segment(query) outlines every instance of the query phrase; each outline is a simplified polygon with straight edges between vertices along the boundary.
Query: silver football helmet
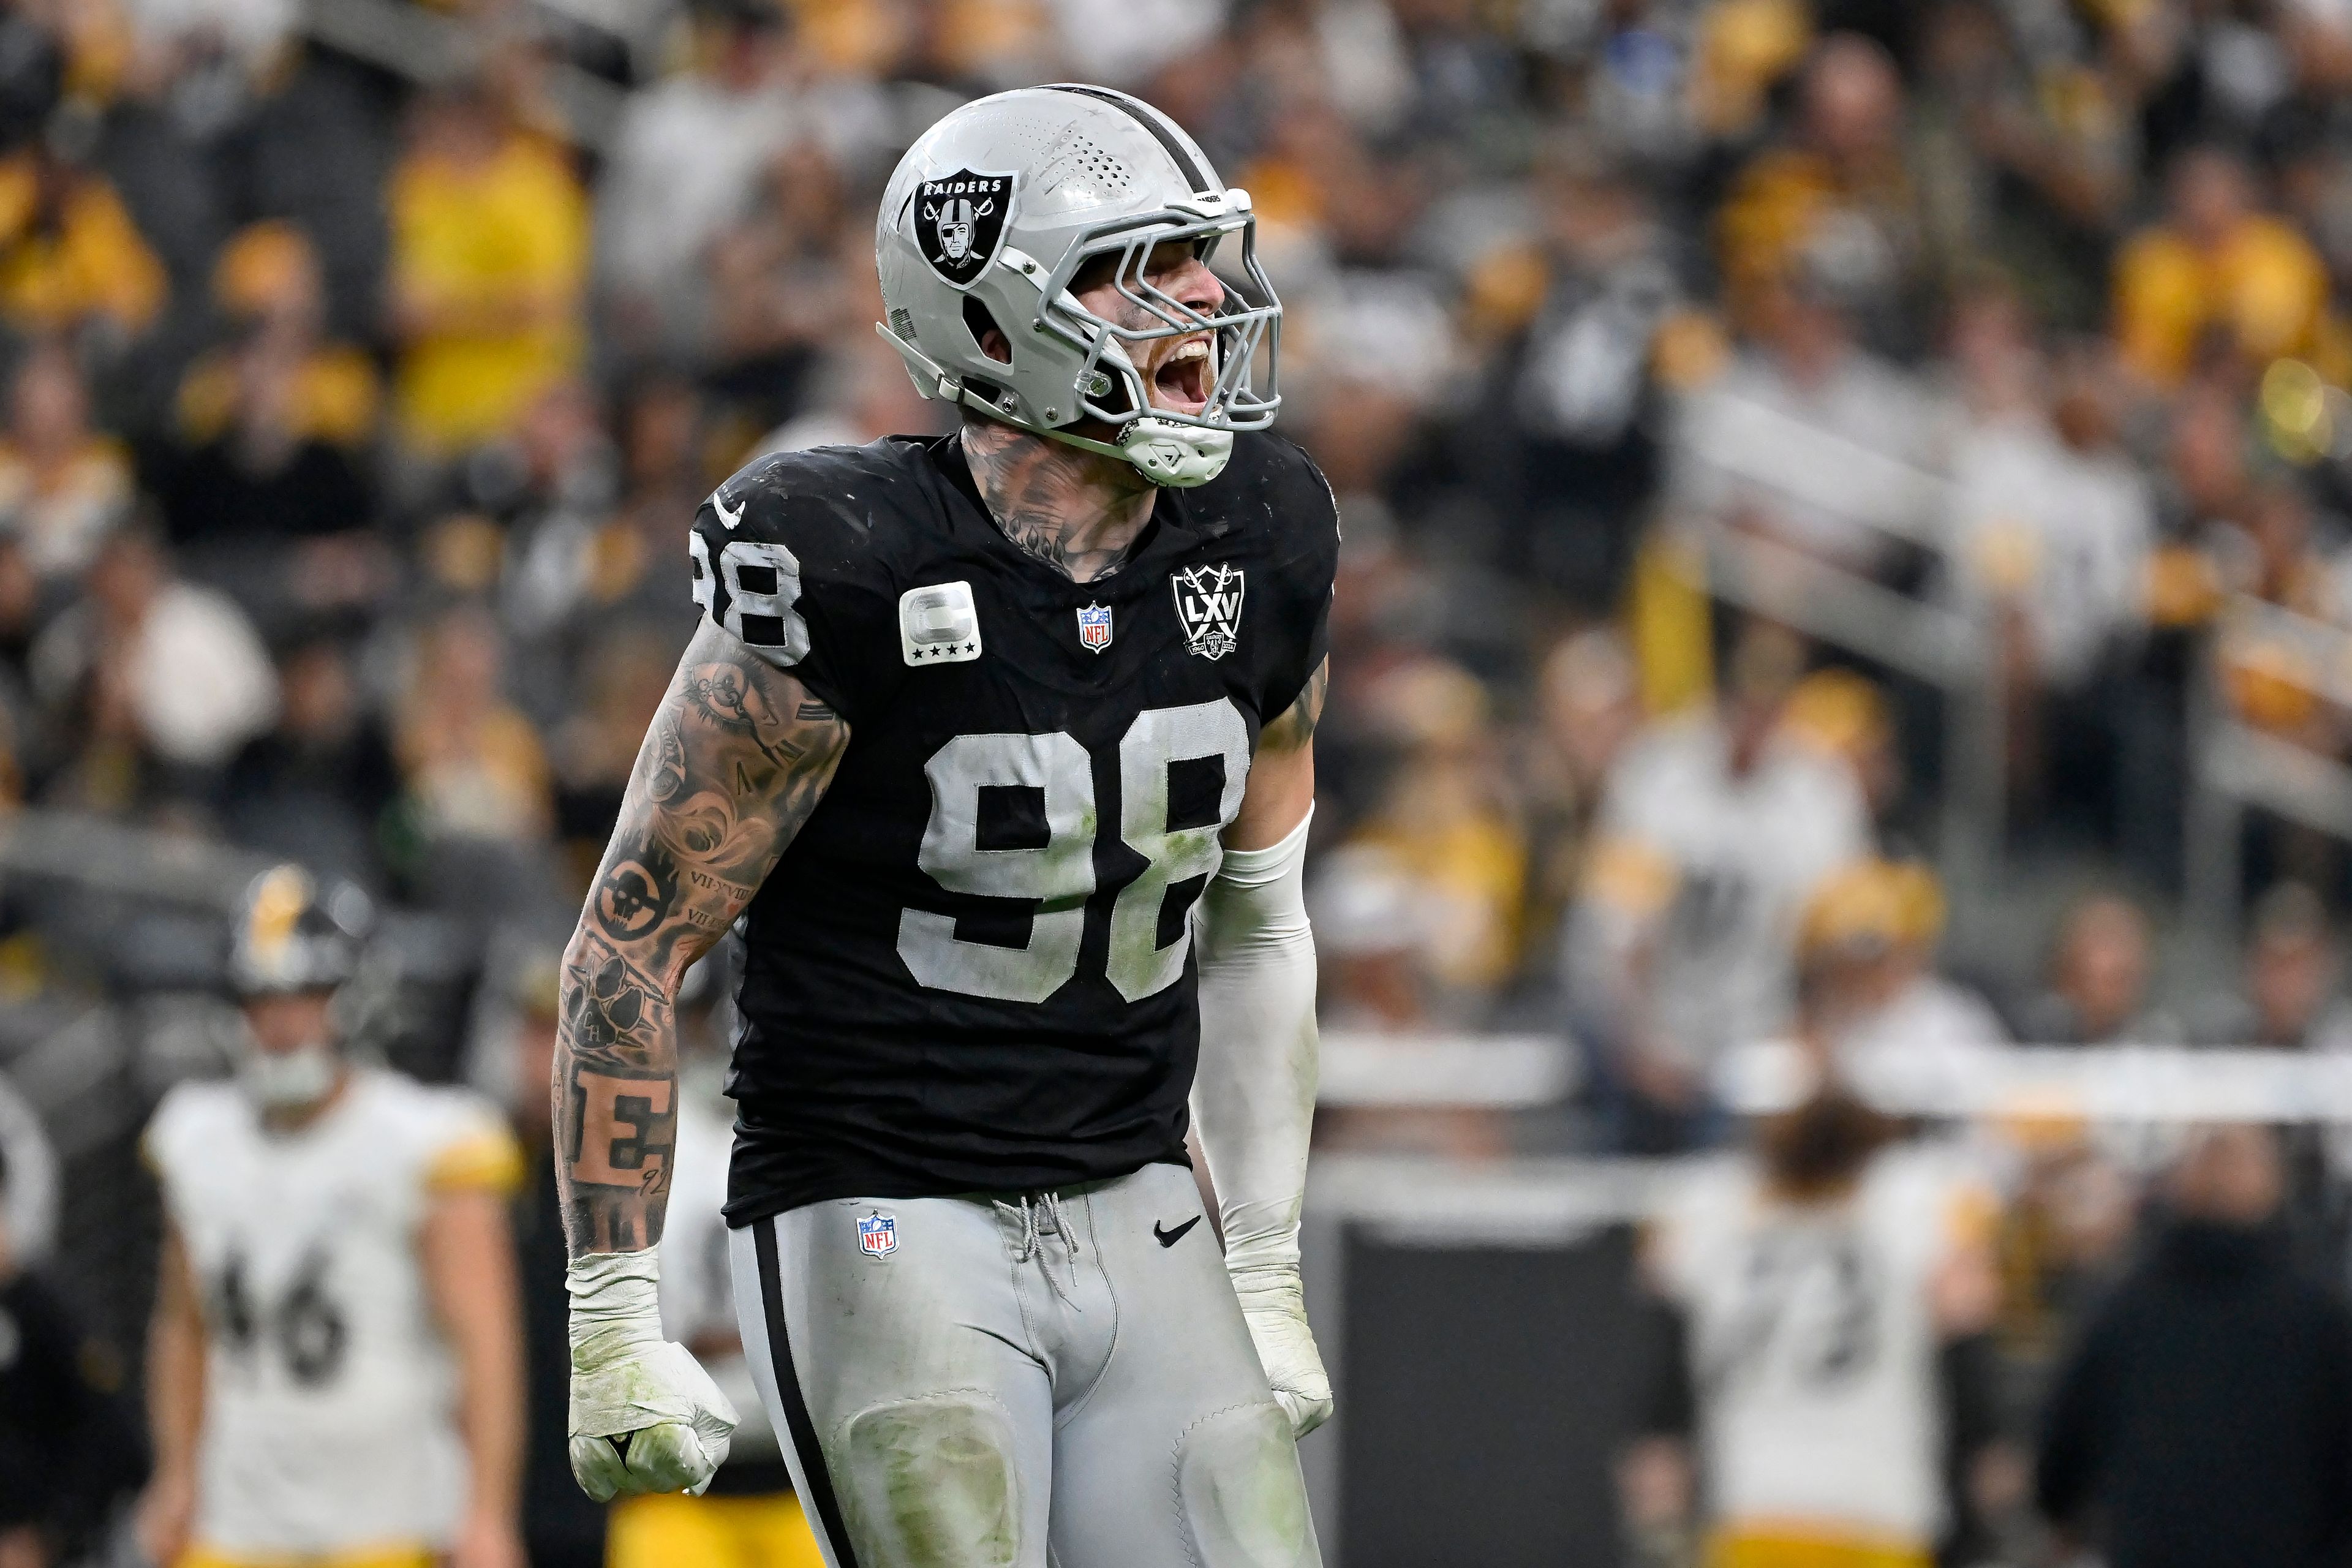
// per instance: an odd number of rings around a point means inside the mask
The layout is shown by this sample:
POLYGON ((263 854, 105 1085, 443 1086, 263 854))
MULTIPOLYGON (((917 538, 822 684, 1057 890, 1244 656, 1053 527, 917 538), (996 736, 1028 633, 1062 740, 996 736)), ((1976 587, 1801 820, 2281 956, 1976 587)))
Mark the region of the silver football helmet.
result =
POLYGON ((887 185, 877 221, 877 266, 888 320, 877 327, 906 359, 919 391, 1070 445, 1122 458, 1157 484, 1189 488, 1214 478, 1229 458, 1234 431, 1266 426, 1279 407, 1275 368, 1282 309, 1255 254, 1255 220, 1245 191, 1223 188, 1199 146, 1167 116, 1133 97, 1102 88, 1068 84, 1006 91, 963 105, 935 124, 904 155, 887 185), (1129 351, 1135 344, 1205 333, 1210 355, 1206 405, 1197 414, 1155 407, 1129 351), (1241 254, 1225 274, 1226 301, 1206 316, 1150 284, 1144 265, 1158 245, 1191 240, 1204 260, 1236 234, 1241 254), (1109 275, 1131 310, 1116 322, 1087 310, 1072 291, 1073 279, 1097 258, 1111 258, 1109 275), (983 353, 980 338, 993 325, 1010 344, 1010 363, 983 353), (1108 439, 1080 435, 1072 427, 1087 420, 1108 427, 1108 439), (1253 361, 1265 351, 1265 389, 1252 385, 1253 361))

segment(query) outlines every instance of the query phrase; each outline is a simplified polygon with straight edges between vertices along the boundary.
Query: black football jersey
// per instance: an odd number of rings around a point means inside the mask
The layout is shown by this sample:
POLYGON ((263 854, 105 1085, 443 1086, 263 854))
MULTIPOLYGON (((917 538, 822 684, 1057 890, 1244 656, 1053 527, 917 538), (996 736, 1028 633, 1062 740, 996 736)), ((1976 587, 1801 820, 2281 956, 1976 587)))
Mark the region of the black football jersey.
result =
POLYGON ((1120 1175, 1156 1161, 1181 1162, 1199 1029, 1188 914, 1220 860, 1219 834, 1238 808, 1260 728, 1290 709, 1322 657, 1339 539, 1332 491, 1303 451, 1280 437, 1242 434, 1221 477, 1199 489, 1163 490, 1129 562, 1108 577, 1080 584, 1013 543, 987 513, 955 437, 892 439, 761 458, 729 480, 698 512, 692 537, 696 596, 711 617, 843 715, 851 736, 828 792, 750 906, 730 1091, 740 1104, 728 1215, 737 1226, 813 1200, 1034 1189, 1120 1175))

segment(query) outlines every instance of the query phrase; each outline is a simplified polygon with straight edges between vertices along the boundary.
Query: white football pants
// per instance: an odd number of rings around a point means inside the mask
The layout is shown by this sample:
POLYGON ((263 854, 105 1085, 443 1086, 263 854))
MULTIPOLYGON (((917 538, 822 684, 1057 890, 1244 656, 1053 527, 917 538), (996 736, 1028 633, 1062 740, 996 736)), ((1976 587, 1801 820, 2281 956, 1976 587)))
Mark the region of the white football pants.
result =
POLYGON ((1320 1568, 1295 1443, 1257 1360, 1189 1171, 1157 1163, 1125 1177, 1040 1194, 818 1202, 731 1233, 734 1296, 748 1360, 831 1568, 1320 1568))

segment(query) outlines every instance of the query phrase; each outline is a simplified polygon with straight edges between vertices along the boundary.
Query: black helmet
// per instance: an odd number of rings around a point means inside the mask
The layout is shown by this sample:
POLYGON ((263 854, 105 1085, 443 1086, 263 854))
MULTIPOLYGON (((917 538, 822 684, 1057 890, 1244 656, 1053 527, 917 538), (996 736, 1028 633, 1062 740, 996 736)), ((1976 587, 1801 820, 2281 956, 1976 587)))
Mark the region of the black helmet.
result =
POLYGON ((321 889, 305 868, 290 863, 278 866, 256 878, 245 894, 232 943, 229 968, 230 984, 240 997, 337 989, 353 977, 373 913, 365 893, 346 881, 321 889))

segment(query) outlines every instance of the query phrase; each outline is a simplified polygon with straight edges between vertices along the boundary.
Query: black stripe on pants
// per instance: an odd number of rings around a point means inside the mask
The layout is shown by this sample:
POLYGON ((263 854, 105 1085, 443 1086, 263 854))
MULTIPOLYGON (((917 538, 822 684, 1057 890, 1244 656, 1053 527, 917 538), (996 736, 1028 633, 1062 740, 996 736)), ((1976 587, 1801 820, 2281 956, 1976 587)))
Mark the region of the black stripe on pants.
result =
POLYGON ((857 1568, 856 1560, 793 1365, 782 1305, 774 1218, 757 1220, 752 1228, 762 1309, 775 1382, 784 1410, 790 1440, 800 1459, 808 1496, 803 1499, 833 1551, 839 1568, 857 1568))

